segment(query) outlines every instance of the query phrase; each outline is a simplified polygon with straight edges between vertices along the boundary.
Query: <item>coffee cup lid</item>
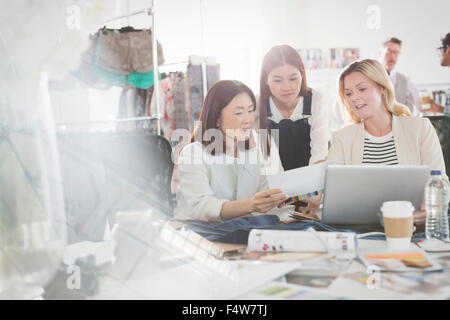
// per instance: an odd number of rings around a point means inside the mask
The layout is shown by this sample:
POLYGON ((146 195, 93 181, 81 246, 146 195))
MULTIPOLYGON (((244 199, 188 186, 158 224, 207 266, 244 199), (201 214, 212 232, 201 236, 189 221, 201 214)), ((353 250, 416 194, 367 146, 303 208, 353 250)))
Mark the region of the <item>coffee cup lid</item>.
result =
POLYGON ((405 216, 407 216, 411 215, 414 210, 414 207, 410 201, 387 201, 389 202, 384 202, 381 208, 383 215, 405 216))

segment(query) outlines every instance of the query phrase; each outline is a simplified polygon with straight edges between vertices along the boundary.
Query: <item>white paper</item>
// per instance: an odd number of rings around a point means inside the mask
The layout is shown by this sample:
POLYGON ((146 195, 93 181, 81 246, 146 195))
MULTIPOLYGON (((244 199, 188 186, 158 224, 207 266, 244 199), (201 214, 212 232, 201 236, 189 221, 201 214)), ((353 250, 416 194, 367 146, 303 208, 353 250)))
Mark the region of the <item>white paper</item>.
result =
POLYGON ((444 252, 450 252, 450 238, 443 240, 433 238, 431 239, 425 240, 425 241, 421 243, 417 243, 417 247, 418 246, 427 252, 435 253, 444 252))
POLYGON ((268 185, 270 189, 276 188, 280 188, 288 197, 292 197, 306 194, 317 191, 323 190, 325 181, 326 168, 330 162, 324 162, 318 164, 290 170, 284 172, 279 174, 267 176, 268 185))

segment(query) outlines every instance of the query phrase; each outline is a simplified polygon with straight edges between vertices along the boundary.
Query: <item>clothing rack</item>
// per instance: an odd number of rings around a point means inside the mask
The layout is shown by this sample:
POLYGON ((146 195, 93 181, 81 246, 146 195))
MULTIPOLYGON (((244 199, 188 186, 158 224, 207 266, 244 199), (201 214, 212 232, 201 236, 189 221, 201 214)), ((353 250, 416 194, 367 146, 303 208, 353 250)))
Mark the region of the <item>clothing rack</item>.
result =
POLYGON ((160 107, 159 82, 159 77, 157 47, 157 41, 155 25, 155 0, 152 0, 152 5, 151 7, 129 13, 106 20, 104 24, 121 19, 145 13, 152 17, 151 21, 152 39, 153 68, 154 88, 154 94, 156 105, 156 115, 152 115, 151 119, 152 118, 157 121, 157 134, 161 136, 161 131, 160 118, 161 120, 160 112, 161 108, 160 107))
MULTIPOLYGON (((161 135, 161 124, 160 122, 163 117, 161 114, 160 87, 159 72, 158 58, 156 30, 155 25, 155 0, 152 0, 152 6, 150 7, 139 10, 122 15, 114 17, 104 21, 102 25, 118 20, 145 13, 152 17, 151 21, 152 39, 152 48, 154 91, 153 95, 155 99, 156 113, 149 117, 121 119, 106 121, 73 122, 69 123, 58 123, 56 124, 58 132, 67 132, 67 127, 74 125, 85 125, 89 126, 92 124, 121 123, 125 121, 156 121, 156 131, 157 135, 161 135)), ((206 99, 207 85, 206 57, 196 57, 201 59, 202 75, 203 99, 206 99)), ((183 61, 179 62, 164 64, 160 66, 171 66, 173 65, 190 63, 190 61, 183 61)), ((129 5, 127 1, 127 11, 129 11, 129 5)))
MULTIPOLYGON (((196 56, 196 59, 200 59, 201 60, 202 74, 202 81, 203 95, 203 99, 207 98, 206 97, 207 91, 208 90, 207 85, 207 58, 205 57, 196 56)), ((184 61, 169 63, 162 64, 160 67, 168 67, 176 65, 186 65, 191 63, 190 59, 189 61, 184 61)))

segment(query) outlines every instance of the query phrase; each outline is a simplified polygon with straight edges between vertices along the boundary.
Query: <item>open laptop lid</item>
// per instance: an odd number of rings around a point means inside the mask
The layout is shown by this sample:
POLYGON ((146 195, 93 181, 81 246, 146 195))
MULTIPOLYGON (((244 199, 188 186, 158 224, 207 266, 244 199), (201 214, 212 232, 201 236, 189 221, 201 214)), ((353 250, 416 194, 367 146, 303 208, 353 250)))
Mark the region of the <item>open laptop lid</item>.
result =
POLYGON ((430 171, 429 166, 409 166, 403 165, 385 166, 363 165, 328 165, 326 172, 322 218, 322 222, 333 225, 380 225, 379 211, 382 203, 386 201, 411 201, 416 209, 424 202, 424 189, 429 177, 430 171))

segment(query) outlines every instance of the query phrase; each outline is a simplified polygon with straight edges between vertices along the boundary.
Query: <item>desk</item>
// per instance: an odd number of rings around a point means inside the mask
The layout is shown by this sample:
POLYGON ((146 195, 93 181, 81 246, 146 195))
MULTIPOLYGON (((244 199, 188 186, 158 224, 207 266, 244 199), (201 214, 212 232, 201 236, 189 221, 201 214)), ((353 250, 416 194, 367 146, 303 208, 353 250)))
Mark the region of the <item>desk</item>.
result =
MULTIPOLYGON (((425 286, 414 288, 414 280, 396 277, 392 272, 381 274, 379 288, 371 289, 366 282, 349 275, 369 276, 367 268, 357 259, 341 263, 337 279, 325 288, 319 289, 308 286, 299 286, 286 283, 286 274, 302 273, 310 260, 281 262, 276 262, 226 259, 222 252, 242 249, 246 246, 210 242, 197 234, 184 229, 178 230, 169 224, 165 224, 159 229, 142 227, 134 232, 121 232, 115 247, 112 240, 101 243, 84 243, 69 246, 66 251, 71 253, 64 259, 68 265, 75 261, 75 257, 88 253, 94 253, 98 261, 111 261, 98 278, 98 292, 89 299, 177 299, 198 300, 256 299, 279 299, 279 295, 262 297, 255 294, 274 281, 281 285, 288 285, 324 295, 330 298, 337 297, 355 299, 444 299, 450 297, 450 271, 448 267, 443 272, 425 273, 439 283, 446 283, 447 287, 440 290, 425 286), (395 281, 400 282, 397 287, 395 281)), ((378 240, 366 240, 358 239, 358 249, 362 252, 386 248, 386 242, 378 240)), ((427 254, 432 258, 450 254, 427 254)), ((338 260, 332 264, 338 266, 338 260)))
MULTIPOLYGON (((344 273, 340 276, 326 289, 318 289, 309 287, 287 284, 285 275, 301 266, 300 262, 260 262, 240 260, 232 261, 212 258, 201 260, 168 252, 149 251, 134 263, 130 260, 130 268, 121 273, 113 269, 101 276, 99 284, 100 289, 98 294, 89 298, 94 299, 185 299, 192 300, 260 299, 262 297, 254 294, 269 284, 275 282, 284 285, 294 286, 305 290, 322 294, 331 298, 336 297, 352 299, 445 299, 450 297, 450 271, 448 267, 440 272, 428 273, 431 277, 448 279, 447 286, 439 291, 425 287, 405 291, 391 284, 391 277, 397 275, 390 272, 381 274, 380 287, 371 289, 366 284, 347 277, 348 274, 363 273, 368 275, 366 267, 358 260, 354 260, 349 264, 344 273)), ((375 240, 358 240, 359 250, 365 251, 386 247, 385 241, 375 240)), ((450 254, 427 254, 433 258, 450 254)), ((277 299, 280 297, 268 296, 267 299, 277 299)), ((412 280, 396 278, 405 282, 412 280)))

